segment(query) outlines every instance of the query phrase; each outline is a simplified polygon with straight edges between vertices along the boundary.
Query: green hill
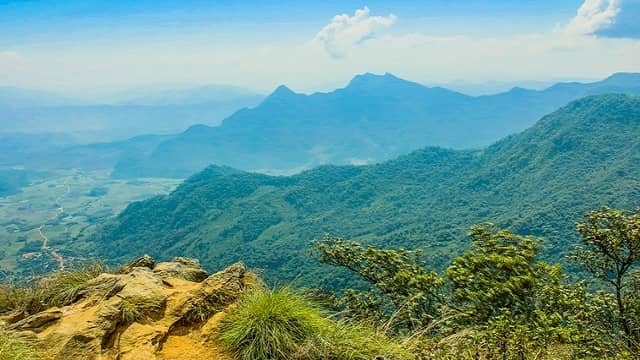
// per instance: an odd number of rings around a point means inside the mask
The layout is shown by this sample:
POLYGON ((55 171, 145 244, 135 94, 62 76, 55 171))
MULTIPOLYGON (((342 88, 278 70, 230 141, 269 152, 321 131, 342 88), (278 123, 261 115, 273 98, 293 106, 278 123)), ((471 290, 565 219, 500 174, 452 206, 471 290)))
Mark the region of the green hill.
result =
POLYGON ((303 280, 306 284, 322 282, 339 286, 340 280, 323 270, 308 255, 310 242, 327 232, 388 247, 421 247, 431 265, 441 267, 467 247, 465 235, 470 225, 488 220, 519 233, 545 236, 544 255, 551 260, 561 262, 577 237, 572 227, 583 212, 607 204, 615 207, 633 209, 640 203, 640 97, 628 95, 602 95, 578 100, 543 118, 527 131, 506 138, 482 150, 466 151, 426 148, 391 161, 369 166, 325 166, 290 177, 274 177, 218 167, 210 167, 187 180, 171 194, 132 204, 115 219, 98 230, 91 240, 93 251, 116 261, 144 251, 160 259, 179 254, 200 257, 207 268, 218 268, 238 260, 245 261, 249 266, 266 269, 266 278, 273 281, 303 280))

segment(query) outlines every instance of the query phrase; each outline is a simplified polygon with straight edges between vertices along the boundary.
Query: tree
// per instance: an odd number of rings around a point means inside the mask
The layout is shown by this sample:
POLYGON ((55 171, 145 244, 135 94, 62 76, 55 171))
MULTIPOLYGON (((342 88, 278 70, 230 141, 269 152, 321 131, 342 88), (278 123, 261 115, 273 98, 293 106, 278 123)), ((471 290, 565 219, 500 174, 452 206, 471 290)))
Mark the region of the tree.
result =
POLYGON ((576 227, 582 238, 582 245, 578 247, 572 257, 578 263, 597 278, 613 287, 615 298, 618 321, 626 337, 628 346, 632 349, 638 349, 640 338, 640 322, 637 311, 637 305, 640 299, 637 280, 637 272, 640 265, 640 209, 633 213, 628 214, 621 210, 604 207, 602 209, 590 212, 584 215, 583 220, 577 223, 576 227))
POLYGON ((327 234, 322 240, 318 241, 312 252, 320 262, 349 269, 371 285, 372 289, 361 291, 350 289, 344 292, 344 303, 352 316, 369 320, 373 319, 386 321, 390 330, 415 330, 426 326, 436 317, 440 301, 437 291, 444 281, 435 272, 426 270, 420 258, 421 254, 420 250, 392 249, 381 249, 371 246, 364 247, 356 242, 332 236, 327 234))
POLYGON ((445 272, 450 282, 453 294, 452 304, 470 324, 479 324, 484 323, 506 312, 512 315, 529 315, 535 308, 535 293, 542 277, 552 272, 548 264, 534 262, 538 249, 539 240, 514 234, 506 230, 498 230, 491 224, 474 225, 469 234, 472 239, 472 248, 462 256, 455 259, 445 272))
POLYGON ((476 352, 484 354, 488 358, 517 359, 527 359, 535 353, 537 357, 557 344, 577 345, 583 353, 596 352, 601 342, 593 336, 589 314, 591 310, 591 300, 582 284, 568 285, 560 266, 537 261, 540 239, 518 235, 506 230, 499 229, 488 223, 471 226, 469 235, 472 240, 471 248, 462 256, 455 259, 445 272, 451 292, 444 315, 453 318, 449 323, 452 331, 463 334, 470 329, 476 330, 476 352))

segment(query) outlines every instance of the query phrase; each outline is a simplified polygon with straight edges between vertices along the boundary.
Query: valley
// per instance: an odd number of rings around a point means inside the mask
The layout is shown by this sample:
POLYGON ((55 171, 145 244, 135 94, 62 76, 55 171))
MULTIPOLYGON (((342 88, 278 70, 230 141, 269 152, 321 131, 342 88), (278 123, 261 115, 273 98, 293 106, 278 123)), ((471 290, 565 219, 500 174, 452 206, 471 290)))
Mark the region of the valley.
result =
POLYGON ((3 240, 0 244, 0 268, 4 277, 13 273, 21 274, 38 273, 54 270, 62 270, 76 262, 82 262, 81 252, 82 244, 77 243, 77 239, 92 229, 103 220, 113 216, 123 209, 132 201, 141 200, 171 191, 180 181, 175 179, 155 179, 117 180, 111 179, 107 171, 85 171, 73 169, 50 173, 46 178, 35 181, 27 185, 18 193, 0 198, 0 236, 3 240), (75 252, 69 252, 68 248, 73 248, 75 252))

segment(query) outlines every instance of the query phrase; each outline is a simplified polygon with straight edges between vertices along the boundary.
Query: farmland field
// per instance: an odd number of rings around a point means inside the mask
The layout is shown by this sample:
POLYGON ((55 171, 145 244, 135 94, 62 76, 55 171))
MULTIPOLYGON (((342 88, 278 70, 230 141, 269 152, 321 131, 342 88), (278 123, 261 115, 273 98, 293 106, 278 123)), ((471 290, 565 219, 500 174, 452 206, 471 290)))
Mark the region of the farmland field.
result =
POLYGON ((3 276, 18 273, 26 274, 61 269, 73 262, 83 259, 77 253, 68 250, 73 245, 74 249, 82 249, 82 237, 103 219, 115 215, 131 202, 170 192, 181 181, 173 179, 148 178, 131 180, 118 180, 110 178, 108 171, 92 171, 69 170, 59 171, 44 179, 32 183, 17 194, 0 198, 0 270, 3 276))

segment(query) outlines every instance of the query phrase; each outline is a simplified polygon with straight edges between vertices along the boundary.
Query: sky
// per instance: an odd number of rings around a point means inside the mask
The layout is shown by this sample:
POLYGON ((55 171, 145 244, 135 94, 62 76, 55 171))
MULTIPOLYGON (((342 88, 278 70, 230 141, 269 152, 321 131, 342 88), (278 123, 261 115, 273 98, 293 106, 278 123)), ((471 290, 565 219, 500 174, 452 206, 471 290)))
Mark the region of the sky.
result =
POLYGON ((132 1, 106 0, 0 0, 0 85, 40 89, 69 94, 87 94, 166 85, 228 84, 267 92, 282 83, 301 92, 325 91, 344 85, 355 74, 367 72, 389 73, 426 84, 499 81, 574 79, 598 79, 619 71, 640 72, 640 0, 478 0, 366 1, 336 0, 314 1, 142 0, 132 1))

